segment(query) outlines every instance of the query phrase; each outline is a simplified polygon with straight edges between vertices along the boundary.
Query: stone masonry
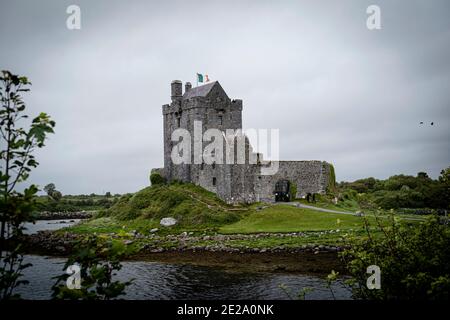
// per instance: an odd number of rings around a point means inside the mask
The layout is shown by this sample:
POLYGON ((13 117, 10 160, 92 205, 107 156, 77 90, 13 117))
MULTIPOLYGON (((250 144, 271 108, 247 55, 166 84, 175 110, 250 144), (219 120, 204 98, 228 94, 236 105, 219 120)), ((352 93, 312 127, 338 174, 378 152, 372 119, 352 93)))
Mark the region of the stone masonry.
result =
MULTIPOLYGON (((210 164, 202 163, 196 163, 193 155, 194 143, 192 138, 190 163, 174 164, 171 156, 173 148, 177 145, 178 141, 172 141, 172 134, 175 129, 180 128, 186 129, 194 138, 194 121, 201 121, 201 132, 211 129, 218 129, 224 132, 228 129, 238 130, 242 128, 242 100, 231 100, 217 81, 193 88, 188 81, 185 85, 184 95, 181 81, 176 80, 171 83, 171 104, 162 105, 164 136, 164 168, 155 169, 151 172, 158 172, 169 181, 177 180, 197 184, 215 193, 222 199, 228 203, 251 203, 259 201, 274 202, 274 188, 277 181, 286 180, 297 186, 297 198, 304 197, 308 194, 325 193, 330 182, 332 166, 324 161, 279 161, 279 171, 272 175, 261 175, 261 168, 271 162, 261 160, 263 155, 254 153, 247 137, 240 135, 236 135, 236 140, 244 139, 246 155, 250 155, 243 164, 214 163, 210 164), (258 161, 249 162, 250 156, 258 161)), ((227 140, 223 137, 224 153, 225 155, 227 140)), ((208 143, 203 141, 203 149, 208 143)), ((234 158, 235 154, 229 156, 234 158)))

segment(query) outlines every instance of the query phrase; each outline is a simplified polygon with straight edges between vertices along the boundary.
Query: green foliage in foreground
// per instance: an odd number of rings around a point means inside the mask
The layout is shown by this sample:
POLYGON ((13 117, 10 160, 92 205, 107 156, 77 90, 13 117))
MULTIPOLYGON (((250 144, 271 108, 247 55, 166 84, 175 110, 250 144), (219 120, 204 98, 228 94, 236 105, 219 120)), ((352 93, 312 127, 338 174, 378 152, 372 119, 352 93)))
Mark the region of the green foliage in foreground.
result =
POLYGON ((368 299, 431 299, 448 300, 450 289, 450 231, 449 226, 440 222, 439 217, 433 216, 423 222, 412 225, 400 224, 396 219, 392 218, 388 226, 377 222, 376 229, 383 231, 374 236, 368 222, 365 226, 368 237, 362 241, 358 240, 353 241, 351 249, 345 251, 342 255, 353 278, 353 292, 357 298, 368 299), (369 290, 366 285, 368 275, 366 271, 369 265, 377 265, 381 270, 381 289, 369 290))
POLYGON ((30 122, 26 127, 22 127, 24 119, 29 118, 25 112, 26 106, 21 94, 29 91, 30 82, 26 77, 15 75, 3 69, 0 74, 0 300, 20 298, 12 292, 19 285, 27 283, 21 279, 22 272, 30 264, 23 264, 23 255, 21 243, 21 237, 23 233, 23 223, 33 221, 34 197, 38 190, 37 186, 31 185, 20 192, 16 190, 18 185, 22 183, 23 188, 33 168, 37 167, 38 163, 34 155, 36 149, 44 147, 47 135, 54 132, 55 123, 46 113, 41 113, 30 122), (7 239, 12 247, 9 251, 5 251, 6 247, 5 243, 7 239))
POLYGON ((70 288, 66 285, 69 275, 67 274, 57 277, 57 281, 52 288, 53 292, 52 297, 56 299, 83 300, 106 300, 113 299, 125 294, 124 290, 132 281, 122 282, 113 279, 115 271, 119 271, 122 267, 119 259, 125 254, 126 249, 122 242, 96 238, 98 237, 90 236, 76 243, 77 251, 68 259, 64 267, 65 271, 70 266, 77 265, 80 269, 80 279, 79 288, 70 288))
POLYGON ((169 185, 155 185, 146 188, 134 194, 122 196, 115 205, 99 214, 99 217, 113 217, 119 220, 131 220, 139 218, 158 221, 162 218, 167 217, 173 217, 179 221, 179 226, 221 225, 234 222, 239 220, 242 213, 239 209, 247 209, 242 207, 232 207, 227 205, 214 194, 198 186, 191 184, 173 183, 169 185))

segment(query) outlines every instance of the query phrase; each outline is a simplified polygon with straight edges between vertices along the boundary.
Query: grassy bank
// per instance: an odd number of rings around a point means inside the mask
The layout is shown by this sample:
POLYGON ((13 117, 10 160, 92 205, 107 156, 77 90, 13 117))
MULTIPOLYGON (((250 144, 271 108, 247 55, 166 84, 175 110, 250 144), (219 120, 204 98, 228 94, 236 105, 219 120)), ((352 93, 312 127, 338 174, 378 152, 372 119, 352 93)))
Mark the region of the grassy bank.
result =
MULTIPOLYGON (((364 237, 363 227, 365 220, 374 225, 375 218, 369 214, 365 218, 354 215, 323 212, 284 204, 263 205, 259 204, 236 206, 227 205, 214 194, 192 184, 176 184, 160 185, 146 188, 134 194, 122 196, 110 209, 100 211, 94 218, 67 229, 62 229, 61 233, 68 231, 77 234, 89 234, 94 233, 107 237, 114 237, 132 243, 129 248, 136 252, 143 248, 149 248, 159 250, 208 248, 245 250, 252 249, 268 250, 278 248, 284 250, 307 247, 313 251, 317 250, 316 246, 343 246, 349 237, 364 237), (161 227, 160 220, 165 217, 174 217, 178 222, 175 226, 161 227)), ((325 208, 323 201, 314 204, 325 208)), ((387 215, 379 219, 387 219, 387 215)))

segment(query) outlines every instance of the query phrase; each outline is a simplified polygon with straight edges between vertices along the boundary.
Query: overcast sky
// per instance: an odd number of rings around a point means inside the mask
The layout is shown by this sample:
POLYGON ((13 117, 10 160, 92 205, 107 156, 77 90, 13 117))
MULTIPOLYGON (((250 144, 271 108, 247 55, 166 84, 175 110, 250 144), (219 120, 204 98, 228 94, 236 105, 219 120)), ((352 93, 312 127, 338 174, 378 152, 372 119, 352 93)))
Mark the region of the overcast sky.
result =
POLYGON ((150 168, 163 166, 162 122, 161 105, 170 102, 170 83, 174 78, 195 83, 195 72, 207 73, 213 81, 218 79, 230 98, 244 99, 243 128, 280 128, 280 158, 287 160, 325 160, 334 164, 338 181, 368 177, 385 178, 397 173, 414 174, 422 170, 437 178, 441 169, 450 165, 450 34, 450 1, 363 1, 277 1, 86 1, 0 1, 0 68, 28 76, 33 83, 32 90, 26 97, 29 113, 33 115, 45 110, 56 122, 56 133, 36 155, 40 164, 29 180, 42 186, 52 181, 63 194, 134 192, 147 185, 150 168), (66 9, 72 3, 81 7, 81 30, 68 30, 66 9), (367 6, 377 4, 381 9, 381 30, 367 30, 367 6))

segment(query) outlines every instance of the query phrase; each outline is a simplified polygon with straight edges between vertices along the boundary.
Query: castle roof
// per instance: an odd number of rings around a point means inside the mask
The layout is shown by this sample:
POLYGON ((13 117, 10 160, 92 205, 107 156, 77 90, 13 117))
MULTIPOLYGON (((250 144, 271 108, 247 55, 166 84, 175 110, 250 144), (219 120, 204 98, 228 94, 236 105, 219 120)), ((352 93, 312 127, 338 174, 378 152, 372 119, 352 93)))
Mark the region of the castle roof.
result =
POLYGON ((215 81, 199 86, 191 88, 191 89, 184 93, 183 98, 184 99, 189 99, 195 97, 206 97, 214 86, 216 84, 218 84, 218 81, 215 81))

